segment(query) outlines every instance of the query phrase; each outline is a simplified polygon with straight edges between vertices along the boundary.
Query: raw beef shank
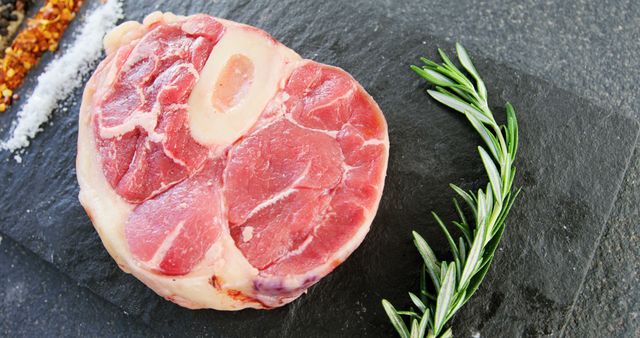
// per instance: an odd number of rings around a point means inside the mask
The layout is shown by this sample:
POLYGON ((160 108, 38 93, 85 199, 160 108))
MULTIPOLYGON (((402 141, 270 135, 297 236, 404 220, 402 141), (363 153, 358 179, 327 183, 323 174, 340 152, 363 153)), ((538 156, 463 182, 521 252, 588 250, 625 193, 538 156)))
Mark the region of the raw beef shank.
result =
POLYGON ((290 302, 344 261, 363 241, 378 207, 383 188, 389 149, 386 122, 378 106, 357 82, 342 69, 304 59, 259 29, 201 14, 185 17, 156 11, 141 22, 124 22, 103 39, 107 55, 86 85, 80 113, 77 165, 80 199, 109 253, 124 271, 131 273, 164 298, 186 307, 231 310, 246 308, 273 308, 290 302))

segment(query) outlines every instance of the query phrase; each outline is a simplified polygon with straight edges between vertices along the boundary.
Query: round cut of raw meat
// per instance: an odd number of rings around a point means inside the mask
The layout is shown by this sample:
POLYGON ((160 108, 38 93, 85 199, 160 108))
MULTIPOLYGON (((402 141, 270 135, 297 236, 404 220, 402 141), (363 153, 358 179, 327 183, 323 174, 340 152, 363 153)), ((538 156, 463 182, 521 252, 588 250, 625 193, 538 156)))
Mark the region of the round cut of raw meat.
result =
POLYGON ((386 122, 377 104, 349 74, 338 68, 306 60, 259 29, 202 14, 185 17, 155 11, 142 22, 124 22, 104 38, 107 55, 86 85, 80 112, 77 169, 81 201, 110 254, 124 271, 131 273, 162 296, 185 307, 227 310, 277 307, 290 302, 344 261, 362 243, 376 212, 383 190, 389 147, 386 122))

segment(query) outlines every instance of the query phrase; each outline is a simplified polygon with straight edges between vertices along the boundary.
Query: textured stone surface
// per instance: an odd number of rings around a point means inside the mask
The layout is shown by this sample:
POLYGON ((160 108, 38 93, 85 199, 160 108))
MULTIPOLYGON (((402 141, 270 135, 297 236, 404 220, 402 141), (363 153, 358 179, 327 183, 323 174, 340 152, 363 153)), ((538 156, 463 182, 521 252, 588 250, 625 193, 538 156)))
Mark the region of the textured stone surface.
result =
POLYGON ((640 148, 636 147, 631 163, 607 225, 607 228, 585 281, 582 292, 577 299, 574 311, 568 319, 565 329, 566 336, 575 337, 601 336, 614 337, 640 337, 640 291, 638 287, 640 283, 640 214, 640 148))
POLYGON ((590 100, 601 106, 623 111, 627 114, 640 114, 640 103, 635 94, 639 90, 640 62, 637 53, 640 37, 640 2, 633 0, 552 0, 548 1, 530 0, 506 0, 450 1, 445 4, 438 1, 405 1, 400 4, 392 5, 396 1, 386 0, 390 5, 384 7, 389 15, 401 15, 411 21, 420 22, 424 32, 444 37, 449 41, 461 41, 467 46, 493 58, 540 77, 590 100))
MULTIPOLYGON (((77 107, 71 99, 69 113, 58 112, 53 127, 48 127, 24 157, 23 165, 2 161, 0 183, 18 196, 0 198, 0 228, 83 284, 162 331, 229 336, 261 334, 272 328, 286 336, 313 335, 387 335, 391 331, 378 303, 381 296, 406 305, 406 291, 414 288, 418 259, 410 242, 409 229, 416 228, 436 242, 442 239, 427 216, 431 208, 450 218, 448 182, 459 182, 470 188, 484 181, 473 149, 477 141, 460 118, 440 108, 422 94, 420 83, 405 67, 421 53, 433 57, 436 46, 448 46, 441 40, 430 36, 434 33, 463 40, 474 56, 482 53, 544 76, 559 86, 604 103, 615 102, 605 111, 519 72, 480 61, 478 67, 486 77, 495 104, 510 99, 518 108, 523 136, 519 168, 525 192, 511 218, 502 249, 478 297, 457 317, 453 328, 461 335, 478 331, 484 336, 558 336, 582 281, 616 193, 637 131, 637 124, 612 110, 631 110, 635 101, 634 52, 620 41, 637 40, 637 19, 627 14, 617 17, 624 30, 615 34, 614 24, 600 25, 595 13, 618 13, 598 9, 600 5, 637 15, 633 2, 595 5, 579 3, 564 5, 504 2, 429 6, 417 1, 408 4, 353 2, 341 6, 311 2, 291 5, 286 2, 202 2, 149 1, 149 6, 130 1, 127 11, 130 19, 139 19, 156 8, 185 13, 202 11, 262 27, 304 56, 340 66, 353 73, 379 102, 389 121, 392 146, 388 188, 372 233, 351 259, 297 302, 286 308, 268 312, 244 311, 238 314, 183 310, 160 299, 135 280, 119 271, 105 252, 77 202, 73 163, 77 107), (608 47, 620 62, 614 62, 596 52, 608 47)), ((599 284, 589 285, 600 278, 586 278, 584 295, 574 308, 576 317, 566 327, 567 335, 593 332, 610 313, 602 310, 602 317, 585 317, 599 284)), ((617 289, 602 299, 626 303, 616 313, 632 317, 638 307, 617 289)), ((634 257, 621 247, 618 256, 600 250, 595 261, 634 257)), ((15 112, 0 116, 0 129, 9 125, 15 112)), ((605 287, 632 286, 632 278, 621 283, 603 282, 605 287)), ((611 268, 596 276, 624 273, 625 269, 611 268)), ((627 227, 620 227, 620 237, 625 238, 627 227)), ((603 240, 617 236, 609 230, 603 240)))
POLYGON ((124 314, 122 310, 105 301, 88 290, 79 286, 71 279, 61 274, 53 267, 9 238, 0 238, 0 313, 0 336, 7 337, 108 337, 121 335, 125 331, 129 337, 147 337, 156 333, 138 321, 124 314))

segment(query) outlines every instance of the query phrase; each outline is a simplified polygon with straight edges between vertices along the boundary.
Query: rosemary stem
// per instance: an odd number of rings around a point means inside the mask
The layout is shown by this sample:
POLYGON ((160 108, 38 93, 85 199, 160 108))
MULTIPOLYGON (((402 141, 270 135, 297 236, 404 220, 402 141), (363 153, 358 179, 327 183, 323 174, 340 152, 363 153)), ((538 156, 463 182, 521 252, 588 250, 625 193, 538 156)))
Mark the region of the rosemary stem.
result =
POLYGON ((464 113, 488 148, 479 147, 479 152, 489 179, 486 189, 467 192, 452 184, 452 188, 466 203, 473 217, 467 217, 454 198, 454 206, 460 219, 452 223, 461 233, 457 244, 442 220, 433 212, 434 218, 445 236, 455 260, 451 261, 439 261, 430 246, 417 232, 413 231, 414 243, 424 261, 421 274, 420 297, 409 292, 411 300, 421 311, 398 311, 385 299, 382 303, 389 318, 401 337, 414 338, 451 338, 453 334, 447 323, 477 290, 491 263, 498 243, 492 240, 501 236, 508 211, 519 191, 512 193, 513 176, 515 172, 514 162, 517 149, 518 132, 515 112, 510 104, 506 103, 507 121, 505 126, 499 126, 488 106, 486 89, 465 49, 457 43, 456 50, 463 70, 472 75, 476 84, 456 67, 442 50, 437 50, 445 63, 441 65, 422 57, 423 67, 410 66, 416 73, 436 86, 436 90, 427 90, 430 96, 451 109, 464 113), (427 273, 433 284, 433 292, 426 288, 427 273), (408 317, 411 325, 407 326, 402 316, 408 317))

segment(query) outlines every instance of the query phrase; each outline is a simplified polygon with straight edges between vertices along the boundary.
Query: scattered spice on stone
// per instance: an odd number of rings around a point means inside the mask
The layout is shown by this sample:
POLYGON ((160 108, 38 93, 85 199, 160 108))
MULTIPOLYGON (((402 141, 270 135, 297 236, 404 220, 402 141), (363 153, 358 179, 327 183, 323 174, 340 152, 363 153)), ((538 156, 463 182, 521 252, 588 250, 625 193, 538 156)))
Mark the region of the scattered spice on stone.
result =
MULTIPOLYGON (((46 51, 55 51, 62 35, 82 4, 83 0, 47 0, 34 17, 27 20, 27 26, 19 32, 9 47, 5 50, 5 54, 0 63, 0 112, 4 112, 14 99, 13 91, 21 85, 27 73, 38 61, 46 51)), ((0 24, 0 34, 2 29, 0 24)))
MULTIPOLYGON (((7 139, 0 142, 0 150, 15 151, 27 147, 34 136, 42 130, 44 124, 48 121, 56 108, 60 108, 59 103, 73 93, 75 89, 81 86, 87 74, 91 71, 102 54, 102 41, 105 34, 114 28, 116 24, 123 16, 122 3, 118 0, 110 0, 89 12, 83 24, 74 36, 74 41, 62 48, 62 55, 51 61, 37 80, 37 84, 31 93, 25 95, 27 99, 13 122, 11 136, 7 139)), ((13 157, 19 164, 23 160, 19 152, 13 157)), ((67 107, 61 107, 62 112, 66 111, 67 107)))

